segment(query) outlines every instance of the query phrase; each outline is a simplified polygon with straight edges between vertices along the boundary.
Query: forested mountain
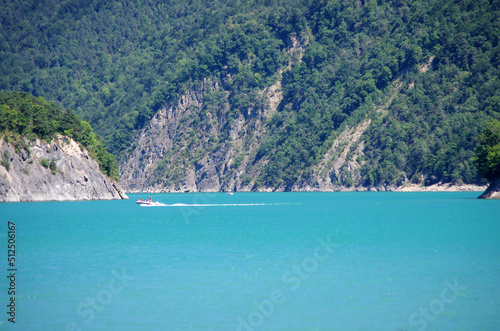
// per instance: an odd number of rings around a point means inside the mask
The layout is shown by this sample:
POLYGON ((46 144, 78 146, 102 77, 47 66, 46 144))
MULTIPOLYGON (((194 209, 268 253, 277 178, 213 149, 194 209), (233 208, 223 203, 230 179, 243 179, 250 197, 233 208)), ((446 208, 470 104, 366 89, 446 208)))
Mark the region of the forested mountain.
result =
POLYGON ((481 183, 472 158, 477 143, 475 138, 492 118, 500 119, 499 42, 500 2, 491 0, 298 1, 294 0, 240 1, 29 1, 18 1, 0 1, 3 10, 0 14, 0 89, 24 91, 53 100, 67 108, 73 109, 93 126, 111 151, 121 159, 125 184, 129 189, 142 190, 296 189, 330 189, 339 186, 377 187, 403 184, 408 181, 427 184, 440 182, 481 183))

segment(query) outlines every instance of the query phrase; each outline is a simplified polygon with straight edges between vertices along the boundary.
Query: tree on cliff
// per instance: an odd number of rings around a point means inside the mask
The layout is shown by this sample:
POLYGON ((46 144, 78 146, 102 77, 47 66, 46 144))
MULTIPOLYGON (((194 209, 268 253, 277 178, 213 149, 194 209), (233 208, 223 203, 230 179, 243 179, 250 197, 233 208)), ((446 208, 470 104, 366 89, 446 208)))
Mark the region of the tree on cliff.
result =
POLYGON ((481 176, 487 179, 491 183, 499 179, 500 179, 500 121, 496 120, 492 120, 478 138, 479 145, 476 149, 475 163, 481 176))

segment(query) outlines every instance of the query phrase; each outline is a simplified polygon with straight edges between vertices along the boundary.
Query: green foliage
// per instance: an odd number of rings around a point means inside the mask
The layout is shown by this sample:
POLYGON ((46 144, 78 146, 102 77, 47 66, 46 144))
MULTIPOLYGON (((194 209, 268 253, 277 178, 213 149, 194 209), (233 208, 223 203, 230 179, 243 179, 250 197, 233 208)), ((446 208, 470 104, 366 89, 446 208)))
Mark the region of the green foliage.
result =
POLYGON ((240 178, 241 184, 243 186, 247 186, 251 183, 252 177, 245 173, 243 174, 242 174, 240 178))
POLYGON ((4 166, 7 171, 10 171, 10 162, 9 160, 10 154, 7 150, 3 152, 2 159, 0 162, 1 165, 4 166))
POLYGON ((484 131, 479 135, 477 139, 479 143, 478 147, 476 149, 476 156, 474 160, 480 175, 489 181, 492 182, 500 178, 500 121, 496 120, 492 120, 488 125, 484 131))
POLYGON ((50 163, 49 159, 45 158, 43 158, 40 160, 40 164, 45 168, 48 168, 50 164, 50 163))
MULTIPOLYGON (((74 140, 81 143, 89 152, 92 157, 98 161, 101 171, 109 177, 117 180, 119 176, 119 172, 115 157, 107 152, 98 135, 94 133, 89 123, 80 120, 78 116, 70 110, 63 110, 55 104, 40 97, 37 98, 25 92, 0 92, 0 132, 9 132, 29 138, 35 136, 46 140, 50 140, 57 134, 70 134, 74 140)), ((23 148, 30 154, 29 146, 22 138, 20 142, 16 142, 15 146, 23 148)), ((43 167, 49 167, 49 161, 45 159, 47 161, 42 160, 43 167)), ((55 163, 50 166, 52 172, 55 172, 55 163)))
POLYGON ((408 180, 418 184, 423 178, 425 186, 439 182, 464 183, 482 183, 473 160, 477 136, 486 122, 493 118, 500 118, 500 74, 498 56, 500 49, 493 22, 492 12, 498 9, 498 5, 485 1, 474 2, 470 1, 459 2, 445 1, 427 6, 416 2, 407 2, 411 12, 404 25, 399 25, 391 36, 392 40, 403 37, 399 32, 408 31, 414 36, 421 50, 408 43, 405 65, 412 67, 412 71, 401 71, 402 86, 387 110, 388 114, 382 121, 374 121, 363 137, 367 142, 364 152, 367 157, 362 173, 364 185, 375 186, 402 182, 408 180), (431 55, 433 60, 427 73, 419 73, 415 64, 425 62, 431 55))
POLYGON ((256 159, 270 159, 261 175, 266 185, 278 185, 280 178, 291 184, 299 175, 307 178, 309 167, 317 163, 331 145, 333 139, 346 124, 356 125, 373 110, 374 102, 382 103, 384 93, 393 93, 391 82, 399 77, 404 87, 389 106, 387 118, 382 122, 374 121, 362 139, 368 142, 364 152, 368 158, 362 171, 364 185, 399 184, 406 180, 419 181, 423 177, 428 185, 441 181, 475 183, 480 181, 472 159, 475 143, 474 139, 485 119, 500 116, 498 56, 500 49, 491 14, 499 6, 486 1, 466 1, 456 4, 452 1, 406 1, 350 2, 319 1, 311 4, 304 13, 312 35, 304 56, 304 62, 283 73, 283 109, 270 121, 271 134, 257 152, 256 159), (419 73, 419 69, 432 55, 435 59, 426 74, 419 73), (413 82, 414 88, 406 88, 413 82))
POLYGON ((241 154, 237 156, 231 164, 230 168, 233 169, 237 169, 241 164, 244 158, 244 156, 245 155, 241 154))
POLYGON ((56 174, 57 170, 57 166, 55 160, 52 160, 49 165, 50 171, 51 169, 52 174, 56 174))
MULTIPOLYGON (((66 108, 75 109, 81 117, 90 123, 116 155, 129 146, 135 131, 141 128, 166 102, 174 102, 180 92, 209 76, 224 80, 231 92, 231 101, 238 108, 249 107, 254 101, 249 91, 263 87, 271 76, 285 64, 284 35, 293 31, 285 22, 291 19, 290 11, 297 1, 283 1, 267 5, 258 1, 140 1, 126 1, 52 3, 33 5, 28 1, 2 4, 0 38, 0 90, 21 90, 59 102, 66 108)), ((300 24, 294 24, 298 32, 300 24)))
POLYGON ((10 161, 9 163, 8 159, 2 158, 1 165, 4 166, 7 171, 10 171, 10 161))

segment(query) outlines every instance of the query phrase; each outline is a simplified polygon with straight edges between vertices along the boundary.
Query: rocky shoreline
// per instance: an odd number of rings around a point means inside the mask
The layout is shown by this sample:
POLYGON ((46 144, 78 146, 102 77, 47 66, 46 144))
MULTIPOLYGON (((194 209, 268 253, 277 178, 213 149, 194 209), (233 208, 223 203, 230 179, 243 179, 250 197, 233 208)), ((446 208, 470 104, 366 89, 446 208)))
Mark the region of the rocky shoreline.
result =
POLYGON ((49 143, 38 139, 26 142, 19 147, 0 139, 0 157, 2 161, 0 168, 0 202, 45 201, 105 200, 129 199, 119 184, 104 175, 99 169, 97 161, 91 158, 87 150, 81 147, 71 138, 58 135, 49 143))
POLYGON ((415 184, 411 184, 399 187, 392 191, 401 192, 481 192, 485 191, 488 186, 487 185, 483 186, 470 184, 458 185, 454 185, 450 183, 443 183, 439 184, 436 184, 428 186, 424 186, 415 184))
MULTIPOLYGON (((293 187, 291 191, 294 192, 364 192, 368 191, 379 192, 385 191, 398 192, 484 192, 489 186, 473 185, 474 184, 454 185, 450 183, 440 183, 428 186, 416 184, 408 184, 401 186, 395 186, 365 187, 361 186, 353 187, 337 186, 332 189, 330 187, 326 188, 321 188, 308 186, 300 187, 293 187)), ((191 187, 171 187, 160 189, 154 187, 148 188, 142 191, 138 190, 132 190, 126 192, 130 193, 184 193, 207 192, 219 192, 221 191, 210 189, 198 190, 191 187)), ((282 187, 276 188, 264 187, 257 190, 257 192, 285 192, 286 190, 282 187)), ((251 192, 251 190, 247 188, 239 189, 239 192, 251 192)))

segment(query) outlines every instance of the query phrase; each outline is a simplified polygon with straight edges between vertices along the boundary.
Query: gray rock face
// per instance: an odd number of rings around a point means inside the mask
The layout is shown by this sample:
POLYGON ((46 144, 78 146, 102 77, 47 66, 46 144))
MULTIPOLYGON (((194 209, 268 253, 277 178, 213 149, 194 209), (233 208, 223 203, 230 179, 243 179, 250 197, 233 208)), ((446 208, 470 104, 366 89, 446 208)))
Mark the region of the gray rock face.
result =
POLYGON ((489 187, 487 188, 485 192, 478 197, 480 199, 500 199, 500 179, 497 179, 495 182, 491 183, 489 187))
MULTIPOLYGON (((157 112, 148 125, 138 133, 135 144, 132 145, 126 157, 123 157, 120 163, 121 173, 121 183, 128 192, 215 192, 231 190, 250 191, 254 180, 259 175, 262 162, 252 165, 251 169, 246 169, 251 158, 260 145, 261 138, 266 135, 264 122, 273 110, 258 107, 252 108, 245 114, 240 113, 229 125, 227 115, 229 111, 227 100, 229 92, 225 91, 218 82, 207 80, 198 89, 186 91, 175 105, 169 105, 157 112), (218 93, 221 106, 215 110, 205 112, 198 124, 194 124, 196 116, 202 111, 207 97, 211 93, 218 93), (244 185, 238 176, 245 172, 252 180, 244 185), (227 138, 223 141, 218 141, 226 124, 229 128, 227 138)), ((261 92, 274 97, 278 92, 272 89, 261 92)))
POLYGON ((0 167, 0 202, 37 201, 92 200, 128 199, 120 185, 107 177, 100 171, 97 161, 91 158, 87 150, 82 148, 72 139, 58 135, 50 144, 38 139, 29 143, 29 151, 23 148, 16 148, 11 144, 0 140, 0 156, 4 165, 0 167))
MULTIPOLYGON (((151 181, 155 174, 155 170, 164 158, 177 160, 181 158, 177 155, 168 156, 167 153, 175 148, 174 144, 187 129, 184 122, 188 116, 192 114, 193 110, 201 107, 206 93, 210 91, 214 91, 220 89, 217 83, 206 82, 197 90, 190 90, 180 97, 178 103, 167 108, 163 108, 154 116, 150 122, 140 133, 136 141, 136 147, 132 149, 129 155, 121 162, 121 184, 130 192, 162 192, 160 188, 151 189, 155 186, 151 181)), ((183 168, 183 178, 186 174, 190 174, 177 188, 178 191, 197 191, 192 172, 194 171, 193 167, 187 167, 183 164, 178 164, 174 161, 170 161, 164 166, 168 168, 183 168)), ((167 191, 176 191, 175 187, 167 191)), ((186 151, 187 155, 191 151, 186 151)), ((210 130, 207 134, 211 134, 210 130)))
MULTIPOLYGON (((250 191, 254 189, 255 182, 267 160, 255 160, 255 155, 262 142, 269 135, 265 124, 277 110, 282 99, 281 78, 277 78, 276 83, 258 92, 250 97, 248 107, 235 111, 231 109, 228 100, 231 91, 225 89, 225 82, 215 79, 206 79, 198 86, 183 93, 176 103, 167 105, 158 111, 148 124, 138 133, 134 142, 120 162, 121 177, 120 182, 128 192, 214 192, 231 190, 236 191, 250 191)), ((293 58, 300 63, 307 41, 293 38, 289 50, 290 54, 297 53, 293 58)), ((273 191, 284 189, 260 187, 259 190, 273 191)), ((228 75, 227 80, 233 79, 228 75)))

